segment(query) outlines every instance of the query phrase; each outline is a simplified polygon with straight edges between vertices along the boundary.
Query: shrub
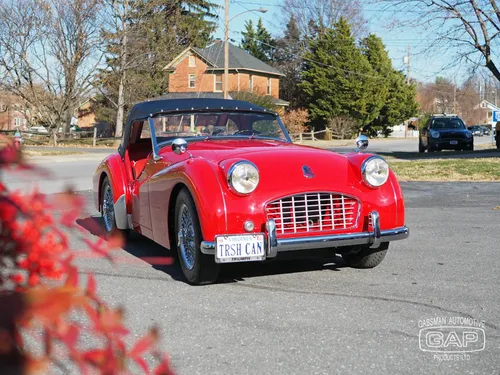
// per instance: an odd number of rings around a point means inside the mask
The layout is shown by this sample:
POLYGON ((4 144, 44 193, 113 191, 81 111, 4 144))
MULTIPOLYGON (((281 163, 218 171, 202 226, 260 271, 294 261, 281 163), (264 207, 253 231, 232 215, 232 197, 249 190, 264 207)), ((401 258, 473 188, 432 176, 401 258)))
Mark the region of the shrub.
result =
MULTIPOLYGON (((11 192, 0 180, 0 306, 0 374, 27 374, 35 371, 43 373, 49 372, 50 366, 57 366, 67 373, 71 373, 68 366, 77 368, 82 373, 96 372, 104 374, 126 373, 130 367, 139 366, 145 373, 172 374, 168 357, 157 349, 158 332, 154 327, 130 347, 124 344, 129 332, 123 323, 123 309, 110 307, 98 295, 95 277, 89 272, 83 281, 75 261, 78 257, 91 255, 114 260, 111 251, 121 245, 123 238, 115 237, 93 241, 84 238, 89 251, 72 252, 69 247, 69 240, 63 229, 78 230, 75 222, 83 206, 83 198, 70 192, 61 195, 57 202, 50 202, 46 196, 37 192, 24 196, 11 192), (151 368, 144 358, 147 354, 158 361, 155 369, 151 368), (50 213, 59 207, 61 213, 57 220, 50 213), (89 336, 94 338, 95 345, 89 345, 89 336), (25 337, 30 337, 30 346, 25 342, 25 337), (82 324, 82 316, 88 323, 82 324), (33 338, 36 345, 33 349, 33 338)), ((36 173, 35 169, 24 164, 21 156, 10 142, 5 139, 0 144, 0 169, 8 167, 31 169, 30 173, 36 173)))
POLYGON ((307 128, 306 125, 309 121, 309 115, 307 109, 293 109, 288 111, 282 115, 282 119, 284 124, 288 131, 292 134, 301 133, 305 132, 307 128))
POLYGON ((249 102, 272 111, 276 111, 277 107, 272 96, 263 93, 255 89, 254 92, 245 91, 233 92, 229 93, 230 97, 235 100, 240 100, 249 102))

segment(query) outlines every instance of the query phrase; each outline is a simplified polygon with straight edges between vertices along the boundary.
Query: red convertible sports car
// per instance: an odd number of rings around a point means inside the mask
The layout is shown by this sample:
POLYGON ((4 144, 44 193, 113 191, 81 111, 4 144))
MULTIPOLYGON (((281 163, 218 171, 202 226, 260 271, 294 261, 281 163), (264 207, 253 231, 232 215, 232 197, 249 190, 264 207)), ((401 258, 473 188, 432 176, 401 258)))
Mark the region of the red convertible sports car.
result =
POLYGON ((180 265, 188 282, 195 284, 215 282, 222 263, 270 260, 282 252, 306 250, 331 249, 333 254, 340 254, 349 266, 368 269, 379 264, 385 256, 391 241, 407 238, 410 232, 405 225, 403 196, 398 181, 382 157, 361 152, 369 143, 365 136, 358 138, 358 152, 342 155, 329 151, 293 144, 282 122, 276 113, 243 101, 215 99, 184 99, 166 100, 161 98, 137 104, 132 108, 125 124, 123 136, 118 152, 107 157, 97 168, 93 182, 96 204, 103 217, 105 229, 109 232, 133 230, 178 253, 180 265))

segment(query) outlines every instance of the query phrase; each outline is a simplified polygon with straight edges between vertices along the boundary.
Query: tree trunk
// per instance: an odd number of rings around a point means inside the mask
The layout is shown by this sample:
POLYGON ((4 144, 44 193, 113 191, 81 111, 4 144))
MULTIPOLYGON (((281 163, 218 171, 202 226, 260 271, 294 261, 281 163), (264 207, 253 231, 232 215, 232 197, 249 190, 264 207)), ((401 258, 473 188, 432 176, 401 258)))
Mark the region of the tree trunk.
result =
POLYGON ((118 94, 118 105, 116 121, 116 128, 115 137, 121 137, 122 135, 123 130, 124 108, 125 103, 124 98, 124 84, 126 73, 125 69, 121 73, 118 94))
MULTIPOLYGON (((115 137, 122 137, 123 127, 124 114, 125 98, 124 89, 126 76, 128 44, 126 19, 125 16, 122 19, 122 30, 123 35, 121 44, 120 69, 120 79, 117 104, 118 104, 116 122, 116 126, 115 137)), ((128 1, 126 1, 124 5, 124 15, 128 13, 128 1)))

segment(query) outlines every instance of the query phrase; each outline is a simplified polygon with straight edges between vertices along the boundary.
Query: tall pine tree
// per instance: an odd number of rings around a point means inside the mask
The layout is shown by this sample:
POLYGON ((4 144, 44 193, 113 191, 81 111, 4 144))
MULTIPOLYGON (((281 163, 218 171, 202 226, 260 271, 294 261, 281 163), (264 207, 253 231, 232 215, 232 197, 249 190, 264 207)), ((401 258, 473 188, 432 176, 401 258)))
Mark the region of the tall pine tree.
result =
POLYGON ((398 124, 417 114, 418 110, 418 105, 416 101, 416 88, 412 85, 407 85, 403 74, 392 67, 392 63, 389 57, 381 38, 371 34, 362 40, 361 44, 363 53, 368 60, 373 70, 380 78, 376 87, 375 95, 371 104, 372 110, 379 112, 378 116, 365 126, 365 130, 374 135, 380 130, 387 134, 387 128, 398 124))
POLYGON ((274 64, 285 76, 280 79, 280 98, 289 102, 292 108, 301 106, 303 103, 302 93, 298 86, 303 63, 302 57, 301 34, 293 14, 287 24, 283 37, 276 41, 276 47, 275 60, 274 64))
POLYGON ((356 44, 348 23, 345 19, 341 18, 335 25, 333 29, 327 29, 314 40, 309 40, 309 50, 304 57, 306 61, 300 85, 306 96, 311 120, 316 127, 324 127, 329 119, 341 116, 349 117, 355 120, 360 126, 370 123, 379 114, 373 112, 371 106, 372 97, 377 81, 370 64, 356 44))
POLYGON ((243 49, 253 56, 266 63, 272 63, 274 60, 274 51, 275 49, 274 44, 275 42, 268 30, 264 27, 262 19, 260 17, 255 29, 252 20, 250 20, 245 22, 245 31, 242 31, 242 38, 240 46, 243 49))

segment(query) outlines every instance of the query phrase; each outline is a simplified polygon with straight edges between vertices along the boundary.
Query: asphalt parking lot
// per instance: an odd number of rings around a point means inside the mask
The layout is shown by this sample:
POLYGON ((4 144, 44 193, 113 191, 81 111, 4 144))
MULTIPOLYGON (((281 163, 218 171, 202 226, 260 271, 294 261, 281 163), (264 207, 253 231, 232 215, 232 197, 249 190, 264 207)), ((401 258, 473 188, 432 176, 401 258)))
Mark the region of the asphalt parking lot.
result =
MULTIPOLYGON (((158 267, 142 261, 139 257, 163 255, 168 251, 135 234, 117 254, 120 261, 114 266, 101 259, 81 260, 82 267, 97 274, 99 294, 112 304, 126 306, 128 325, 137 339, 154 323, 161 327, 163 348, 170 353, 173 365, 178 374, 435 374, 498 374, 500 367, 500 255, 500 210, 495 209, 500 203, 500 183, 403 183, 407 206, 407 225, 412 229, 409 240, 393 243, 383 263, 372 271, 346 268, 341 258, 287 261, 264 264, 244 264, 225 267, 219 284, 196 287, 184 283, 177 265, 158 267), (485 333, 484 350, 453 356, 421 351, 418 331, 437 319, 461 318, 464 324, 477 323, 485 333)), ((91 228, 96 219, 90 192, 82 192, 87 201, 86 211, 77 222, 84 228, 91 228)), ((83 244, 75 232, 70 234, 73 248, 82 250, 83 244)), ((476 337, 474 349, 482 349, 482 337, 476 337)), ((446 332, 460 333, 455 327, 446 332)))

